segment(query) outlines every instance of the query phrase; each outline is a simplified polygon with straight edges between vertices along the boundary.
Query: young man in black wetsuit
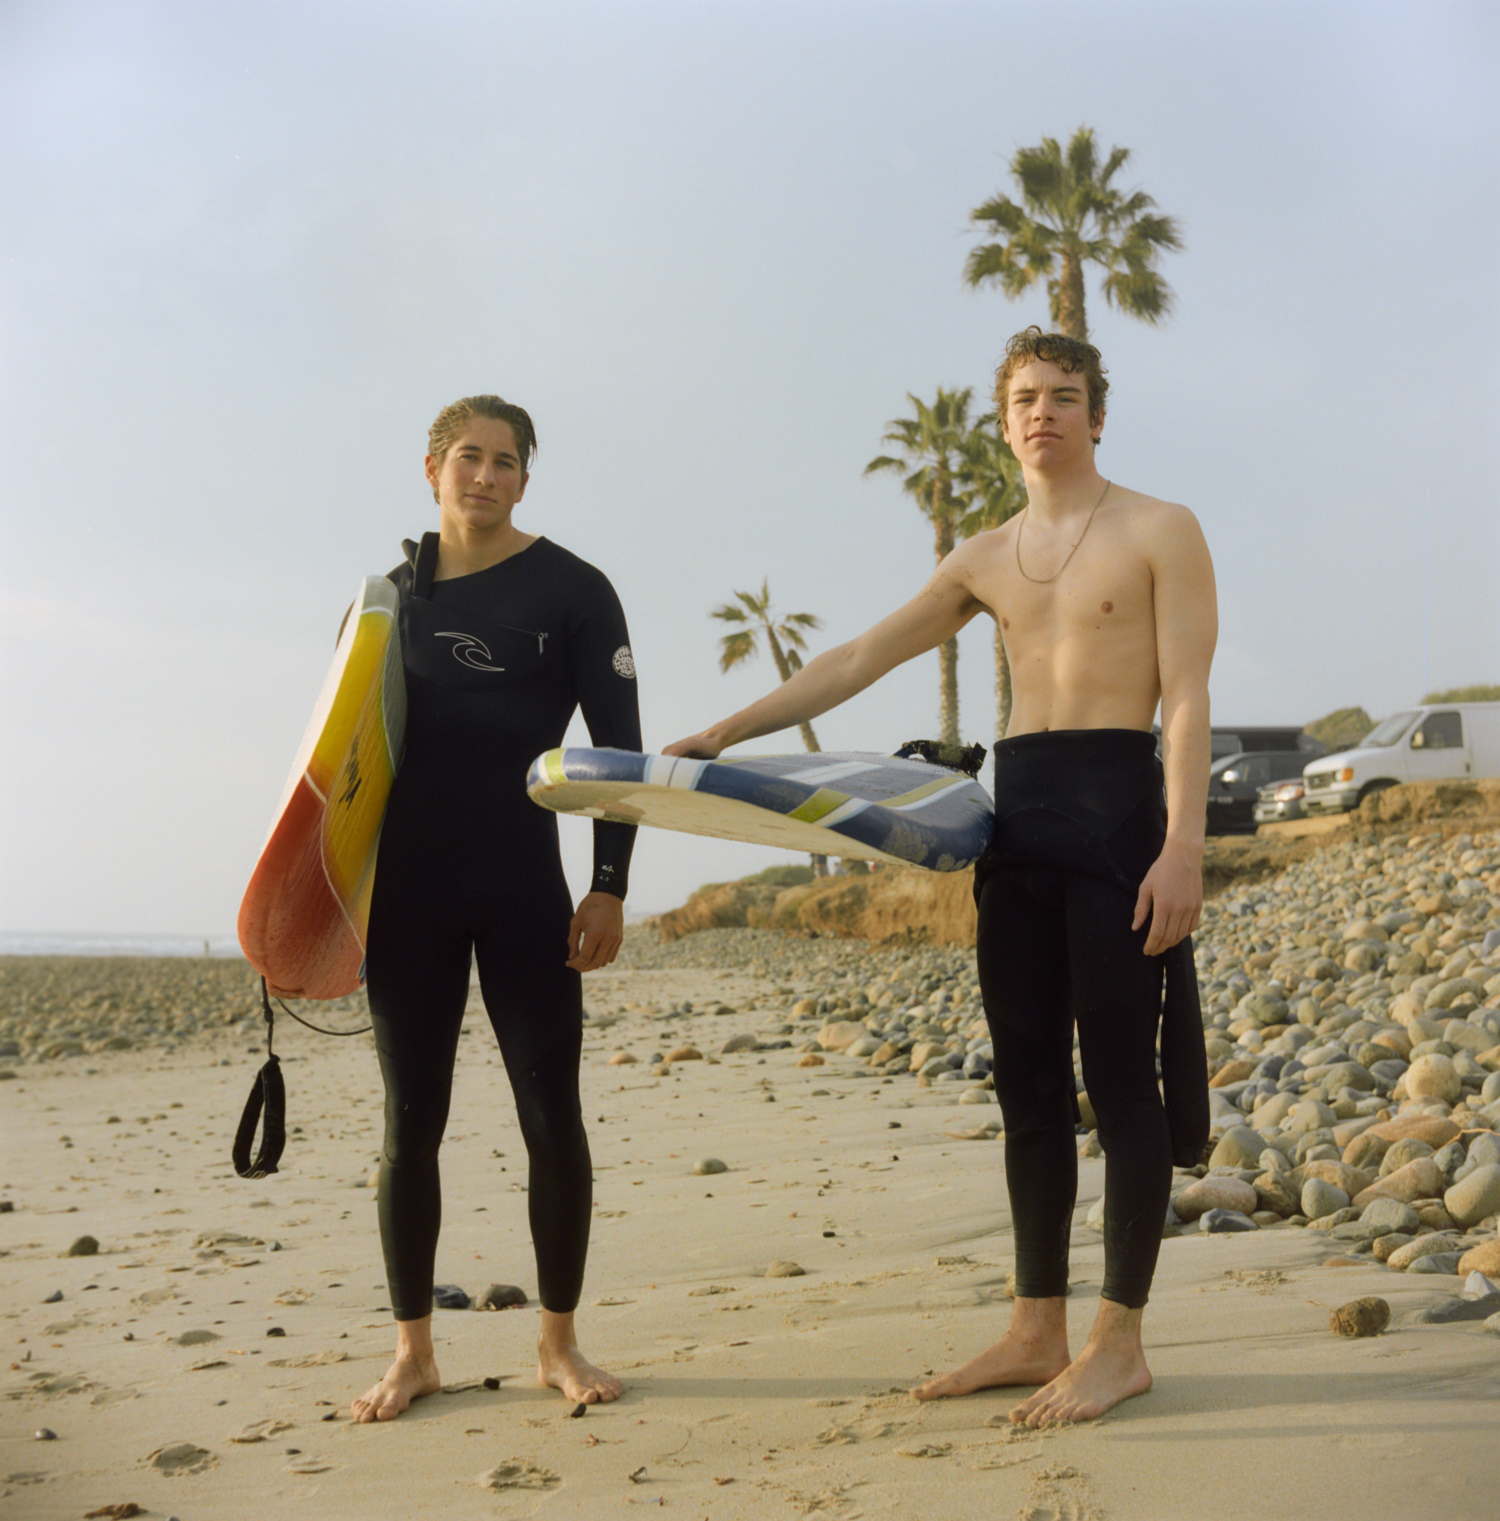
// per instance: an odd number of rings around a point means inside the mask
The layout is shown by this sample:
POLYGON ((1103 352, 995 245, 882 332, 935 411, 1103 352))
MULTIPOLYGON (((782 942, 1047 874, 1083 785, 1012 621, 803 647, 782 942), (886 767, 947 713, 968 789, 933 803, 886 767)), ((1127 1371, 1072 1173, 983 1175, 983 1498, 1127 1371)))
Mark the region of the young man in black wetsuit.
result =
POLYGON ((431 1335, 434 1264, 440 1217, 438 1159, 473 960, 510 1083, 529 1160, 528 1206, 542 1307, 537 1376, 576 1403, 613 1400, 622 1385, 587 1360, 578 1348, 572 1321, 582 1286, 591 1211, 591 1165, 578 1088, 582 1025, 580 973, 610 964, 619 949, 634 828, 596 821, 592 888, 574 911, 559 857, 556 817, 528 801, 524 777, 534 756, 559 744, 575 707, 581 707, 595 745, 641 748, 634 665, 621 606, 604 574, 550 541, 521 531, 511 520, 525 489, 536 436, 525 410, 488 395, 446 407, 431 429, 425 473, 440 507, 440 530, 406 546, 407 561, 390 574, 401 592, 400 623, 408 702, 406 749, 383 822, 369 923, 367 987, 386 1096, 386 1131, 379 1176, 380 1229, 397 1331, 397 1357, 383 1378, 351 1406, 357 1421, 389 1420, 440 1384, 431 1335))
POLYGON ((1014 704, 1009 735, 996 746, 997 838, 976 869, 979 974, 996 1051, 996 1087, 1005 1118, 1007 1179, 1016 1239, 1017 1294, 1007 1335, 956 1371, 912 1391, 921 1400, 1010 1385, 1041 1385, 1010 1417, 1028 1425, 1090 1418, 1151 1387, 1140 1328, 1165 1216, 1173 1156, 1187 1160, 1207 1134, 1206 1084, 1188 937, 1199 921, 1209 753, 1208 677, 1217 631, 1213 564, 1192 513, 1105 480, 1094 467, 1108 388, 1096 348, 1033 327, 1011 340, 996 379, 996 411, 1025 476, 1030 506, 1018 517, 957 547, 914 600, 850 642, 820 656, 769 696, 666 752, 700 757, 822 714, 902 662, 943 642, 982 610, 999 622, 1012 668, 1014 704), (1068 1232, 1077 1186, 1071 1036, 1076 1019, 1085 1078, 1106 1153, 1105 1277, 1097 1319, 1082 1353, 1070 1357, 1066 1320, 1068 1232), (1154 1051, 1166 975, 1169 1021, 1162 1028, 1170 1114, 1157 1088, 1154 1051), (1160 705, 1165 795, 1150 730, 1160 705))

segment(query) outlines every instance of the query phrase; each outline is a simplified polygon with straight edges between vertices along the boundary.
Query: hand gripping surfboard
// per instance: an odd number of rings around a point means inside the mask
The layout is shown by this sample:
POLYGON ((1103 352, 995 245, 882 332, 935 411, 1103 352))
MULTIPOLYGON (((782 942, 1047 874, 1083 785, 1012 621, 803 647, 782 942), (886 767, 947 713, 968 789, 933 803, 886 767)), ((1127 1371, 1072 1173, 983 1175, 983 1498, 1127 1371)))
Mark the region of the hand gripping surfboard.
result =
POLYGON ((704 761, 608 749, 566 748, 548 751, 532 762, 526 786, 533 801, 552 810, 818 854, 951 871, 970 866, 987 847, 993 832, 993 803, 983 787, 966 775, 920 760, 857 752, 827 752, 704 761))
POLYGON ((367 577, 339 640, 333 662, 300 747, 273 824, 242 901, 238 919, 239 942, 249 962, 264 976, 273 995, 327 1000, 357 991, 364 983, 365 946, 376 853, 385 807, 404 745, 406 698, 397 615, 398 591, 386 577, 367 577))

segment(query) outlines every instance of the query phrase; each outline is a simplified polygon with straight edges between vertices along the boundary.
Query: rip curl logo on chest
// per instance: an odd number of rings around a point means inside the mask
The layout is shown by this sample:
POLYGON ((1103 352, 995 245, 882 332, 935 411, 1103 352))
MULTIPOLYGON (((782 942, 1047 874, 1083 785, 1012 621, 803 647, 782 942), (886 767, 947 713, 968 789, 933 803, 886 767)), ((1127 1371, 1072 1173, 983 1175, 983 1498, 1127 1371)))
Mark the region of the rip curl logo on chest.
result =
POLYGON ((634 679, 636 674, 632 651, 628 645, 622 645, 614 653, 612 660, 612 665, 615 672, 622 677, 629 679, 634 679))
POLYGON ((455 631, 439 631, 434 637, 455 640, 450 652, 459 663, 474 669, 502 673, 506 668, 495 664, 488 646, 476 636, 455 631))

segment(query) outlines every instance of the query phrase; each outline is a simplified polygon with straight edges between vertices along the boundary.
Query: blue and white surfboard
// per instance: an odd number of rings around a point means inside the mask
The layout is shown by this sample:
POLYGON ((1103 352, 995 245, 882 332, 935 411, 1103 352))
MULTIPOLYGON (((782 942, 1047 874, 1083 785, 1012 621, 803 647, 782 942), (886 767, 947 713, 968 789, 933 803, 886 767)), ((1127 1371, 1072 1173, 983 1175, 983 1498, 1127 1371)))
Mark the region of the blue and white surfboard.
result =
POLYGON ((609 749, 561 748, 544 753, 533 762, 526 782, 531 800, 552 810, 818 854, 951 871, 971 866, 990 842, 994 827, 993 803, 983 787, 963 774, 927 762, 868 753, 812 753, 701 761, 609 749))

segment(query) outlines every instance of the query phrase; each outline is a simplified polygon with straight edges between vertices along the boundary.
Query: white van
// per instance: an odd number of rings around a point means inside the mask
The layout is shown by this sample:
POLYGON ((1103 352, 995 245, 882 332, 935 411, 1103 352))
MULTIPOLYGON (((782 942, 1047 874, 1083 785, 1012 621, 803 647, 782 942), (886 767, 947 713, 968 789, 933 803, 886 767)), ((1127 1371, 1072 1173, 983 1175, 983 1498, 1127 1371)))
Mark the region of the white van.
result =
POLYGON ((1309 815, 1354 809, 1370 793, 1405 781, 1466 779, 1500 776, 1500 702, 1434 704, 1399 712, 1385 719, 1354 749, 1321 757, 1305 767, 1303 809, 1309 815))

